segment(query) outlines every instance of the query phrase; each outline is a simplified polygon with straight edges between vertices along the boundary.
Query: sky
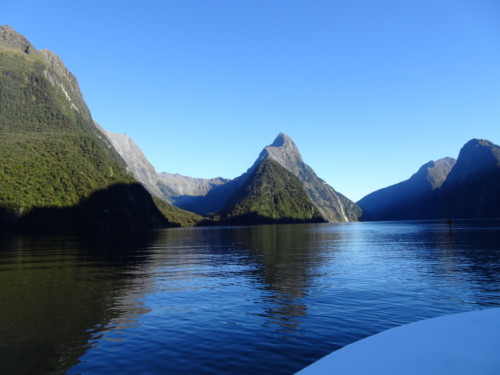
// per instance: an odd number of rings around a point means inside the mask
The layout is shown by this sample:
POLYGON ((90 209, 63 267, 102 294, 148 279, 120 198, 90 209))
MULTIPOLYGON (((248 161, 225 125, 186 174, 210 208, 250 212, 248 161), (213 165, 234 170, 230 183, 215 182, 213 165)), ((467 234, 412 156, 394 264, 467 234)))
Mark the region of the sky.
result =
POLYGON ((355 202, 370 192, 407 179, 424 163, 448 156, 457 157, 461 147, 471 138, 482 138, 500 144, 500 0, 225 0, 59 1, 18 0, 3 2, 0 14, 0 24, 8 24, 32 42, 37 49, 48 49, 59 55, 78 80, 84 97, 94 119, 108 131, 127 134, 135 140, 158 172, 178 173, 193 177, 237 177, 253 164, 261 150, 281 132, 292 137, 304 160, 325 181, 355 202))

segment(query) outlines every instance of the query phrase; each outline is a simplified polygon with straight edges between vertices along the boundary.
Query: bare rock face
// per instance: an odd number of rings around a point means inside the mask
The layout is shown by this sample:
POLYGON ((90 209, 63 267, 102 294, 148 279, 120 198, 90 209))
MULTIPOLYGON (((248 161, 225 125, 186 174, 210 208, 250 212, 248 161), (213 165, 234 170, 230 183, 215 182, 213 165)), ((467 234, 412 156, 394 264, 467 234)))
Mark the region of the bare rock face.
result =
POLYGON ((20 52, 29 55, 36 53, 36 51, 32 44, 25 37, 18 33, 8 25, 2 25, 0 28, 0 49, 20 52))
POLYGON ((183 196, 187 195, 194 196, 204 196, 215 187, 224 184, 230 180, 220 177, 209 179, 195 178, 178 174, 174 174, 163 172, 158 175, 158 177, 161 183, 165 186, 167 186, 174 192, 175 196, 183 196))
POLYGON ((361 208, 344 196, 336 191, 323 180, 316 175, 312 168, 305 164, 296 145, 286 134, 280 133, 271 145, 265 147, 259 156, 255 164, 257 165, 264 160, 273 160, 298 177, 302 182, 308 195, 325 219, 331 222, 341 222, 358 221, 362 212, 361 208))
POLYGON ((104 129, 102 129, 113 147, 124 160, 128 171, 139 181, 143 184, 150 193, 163 199, 163 194, 158 184, 159 180, 156 172, 154 168, 146 158, 139 146, 126 134, 119 134, 110 132, 104 129))
POLYGON ((44 75, 51 83, 51 84, 60 88, 68 101, 71 104, 72 108, 88 119, 91 117, 90 113, 85 103, 81 93, 78 81, 74 75, 68 70, 62 60, 55 54, 49 50, 45 49, 41 49, 37 51, 37 55, 46 63, 48 68, 44 70, 44 75))
POLYGON ((356 204, 337 192, 324 181, 317 177, 313 170, 304 162, 296 145, 287 135, 280 133, 271 145, 264 148, 255 162, 247 171, 240 176, 219 186, 215 187, 202 197, 185 196, 173 203, 184 209, 193 211, 202 215, 220 212, 235 193, 241 188, 264 161, 269 160, 273 161, 297 177, 303 185, 308 197, 317 208, 324 219, 331 222, 340 222, 357 221, 363 211, 356 204))
POLYGON ((261 161, 269 159, 273 160, 297 176, 304 170, 305 164, 297 147, 290 137, 283 133, 280 133, 271 145, 265 147, 257 159, 256 164, 259 164, 261 161))
POLYGON ((211 189, 227 182, 227 179, 220 178, 208 179, 194 178, 177 174, 163 173, 157 173, 155 169, 147 159, 143 152, 136 142, 127 135, 114 133, 101 129, 107 137, 114 148, 124 160, 127 166, 128 171, 139 181, 140 181, 149 192, 159 198, 170 203, 175 203, 179 197, 190 196, 197 197, 206 195, 211 189))

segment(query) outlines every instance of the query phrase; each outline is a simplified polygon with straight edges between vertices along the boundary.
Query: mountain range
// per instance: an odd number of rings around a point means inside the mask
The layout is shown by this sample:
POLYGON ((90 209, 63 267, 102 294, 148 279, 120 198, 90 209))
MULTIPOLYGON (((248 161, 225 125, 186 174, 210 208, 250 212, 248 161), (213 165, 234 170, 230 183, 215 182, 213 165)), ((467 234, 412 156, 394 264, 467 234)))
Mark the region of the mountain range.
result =
POLYGON ((4 24, 0 29, 0 231, 144 228, 190 225, 286 223, 309 222, 349 222, 361 220, 405 220, 418 219, 500 217, 500 148, 489 141, 472 139, 462 148, 457 160, 448 157, 426 163, 408 180, 371 193, 355 204, 318 177, 312 168, 305 163, 295 143, 285 133, 280 133, 270 145, 263 148, 252 165, 236 179, 219 178, 203 179, 156 171, 137 144, 128 136, 107 131, 94 121, 80 91, 78 82, 59 57, 47 50, 37 50, 26 38, 4 24))
MULTIPOLYGON (((239 216, 245 217, 245 222, 250 224, 249 218, 256 217, 256 222, 271 221, 325 221, 338 222, 357 221, 361 214, 361 210, 355 203, 336 191, 324 181, 317 177, 312 168, 305 164, 297 147, 290 137, 282 133, 277 136, 273 143, 263 149, 252 166, 240 176, 232 180, 220 178, 208 179, 198 179, 185 176, 162 173, 157 173, 145 157, 141 149, 128 136, 109 132, 104 132, 126 162, 129 169, 133 174, 152 194, 180 208, 225 222, 231 217, 231 222, 244 222, 234 219, 235 212, 239 212, 239 216), (256 194, 258 190, 260 195, 273 195, 280 186, 284 190, 289 185, 277 183, 257 187, 252 184, 262 183, 262 171, 264 175, 275 174, 270 178, 279 179, 289 174, 295 177, 286 181, 297 181, 304 193, 303 197, 313 204, 314 210, 307 210, 307 214, 299 215, 288 211, 287 215, 278 204, 274 205, 269 199, 259 214, 256 205, 249 204, 249 199, 258 201, 262 198, 256 194), (247 204, 236 209, 230 205, 243 199, 247 204), (264 168, 258 169, 266 161, 274 162, 264 168), (253 198, 241 196, 245 190, 253 198), (249 212, 243 213, 241 208, 246 206, 249 212), (261 177, 255 178, 256 172, 261 177), (269 213, 274 210, 274 215, 269 213)), ((285 204, 290 207, 297 207, 291 196, 285 194, 289 202, 285 204)))
POLYGON ((448 157, 439 160, 426 163, 412 176, 408 180, 379 190, 369 194, 356 203, 365 210, 361 220, 404 220, 427 219, 478 218, 500 218, 500 147, 487 140, 472 139, 462 147, 457 160, 448 157))

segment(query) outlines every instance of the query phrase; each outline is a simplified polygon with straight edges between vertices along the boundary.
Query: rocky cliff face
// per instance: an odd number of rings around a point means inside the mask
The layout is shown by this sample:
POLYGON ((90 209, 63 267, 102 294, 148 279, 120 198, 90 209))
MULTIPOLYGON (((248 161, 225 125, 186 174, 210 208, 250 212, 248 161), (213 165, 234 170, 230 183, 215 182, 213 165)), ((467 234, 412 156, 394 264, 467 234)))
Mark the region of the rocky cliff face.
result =
POLYGON ((142 150, 129 135, 113 133, 102 129, 102 130, 116 150, 125 161, 128 169, 138 181, 140 181, 151 194, 167 202, 172 203, 182 199, 182 197, 197 197, 206 195, 211 189, 227 182, 227 179, 219 178, 208 179, 194 178, 177 174, 163 173, 157 173, 155 169, 147 159, 142 150))
POLYGON ((437 203, 437 191, 443 183, 457 161, 455 159, 447 157, 436 161, 431 161, 421 166, 418 171, 407 180, 399 183, 376 191, 366 196, 356 203, 365 211, 363 219, 382 220, 430 219, 438 216, 437 203))
POLYGON ((88 120, 90 120, 91 116, 90 112, 87 107, 82 96, 78 82, 76 78, 66 67, 62 60, 55 54, 49 50, 45 49, 37 50, 38 57, 39 55, 47 65, 47 67, 43 72, 46 78, 50 81, 52 85, 59 87, 64 94, 66 99, 70 104, 72 108, 80 113, 88 120))
POLYGON ((361 215, 362 211, 360 207, 341 194, 337 192, 329 185, 317 176, 311 167, 305 164, 299 151, 296 145, 287 135, 280 133, 271 145, 264 148, 256 162, 257 164, 264 160, 273 160, 299 178, 304 185, 305 190, 312 201, 318 208, 323 217, 327 220, 333 222, 342 222, 357 221, 361 215))
POLYGON ((29 55, 36 53, 34 46, 23 35, 19 34, 8 25, 2 25, 0 28, 0 49, 7 51, 11 51, 20 52, 29 55))
POLYGON ((357 221, 361 214, 361 208, 328 185, 325 181, 321 180, 308 165, 304 163, 297 147, 289 137, 281 133, 270 146, 265 147, 253 165, 243 174, 237 178, 212 189, 205 197, 186 197, 174 203, 180 207, 201 214, 216 213, 222 210, 232 195, 245 184, 262 162, 269 160, 273 161, 297 177, 302 184, 307 195, 317 208, 324 219, 333 222, 357 221))
POLYGON ((163 172, 158 175, 158 177, 161 183, 173 191, 173 198, 181 196, 203 196, 216 187, 224 184, 230 180, 220 177, 208 179, 195 178, 178 174, 174 174, 163 172))
POLYGON ((442 218, 500 218, 500 147, 487 140, 473 139, 465 144, 460 151, 459 156, 455 165, 442 185, 440 189, 439 213, 442 218))
MULTIPOLYGON (((147 159, 140 148, 128 135, 113 133, 101 128, 104 133, 107 137, 111 144, 124 160, 127 166, 127 170, 139 181, 140 181, 151 194, 161 198, 166 198, 159 185, 159 180, 156 172, 154 168, 147 159)), ((164 200, 168 201, 168 198, 164 200)))

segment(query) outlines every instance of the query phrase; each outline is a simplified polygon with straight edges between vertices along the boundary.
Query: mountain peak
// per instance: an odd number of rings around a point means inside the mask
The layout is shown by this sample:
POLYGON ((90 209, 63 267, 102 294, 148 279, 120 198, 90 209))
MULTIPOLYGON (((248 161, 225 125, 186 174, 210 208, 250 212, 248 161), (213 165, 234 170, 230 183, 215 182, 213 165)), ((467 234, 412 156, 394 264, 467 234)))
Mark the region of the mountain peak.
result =
POLYGON ((273 147, 280 147, 286 144, 290 144, 291 142, 293 145, 293 142, 290 137, 285 134, 281 132, 279 134, 270 146, 273 147))
POLYGON ((25 37, 18 33, 11 27, 8 25, 0 25, 0 49, 11 50, 24 53, 30 55, 35 52, 35 49, 31 43, 25 37))
POLYGON ((475 139, 475 138, 470 140, 462 147, 465 149, 471 148, 469 149, 480 147, 491 147, 495 145, 491 142, 491 141, 483 139, 475 139))
POLYGON ((264 149, 259 157, 258 162, 269 159, 276 160, 279 164, 292 171, 297 175, 298 174, 296 170, 293 170, 297 167, 297 163, 303 163, 301 155, 297 147, 290 137, 283 133, 279 133, 272 144, 264 148, 264 149))

